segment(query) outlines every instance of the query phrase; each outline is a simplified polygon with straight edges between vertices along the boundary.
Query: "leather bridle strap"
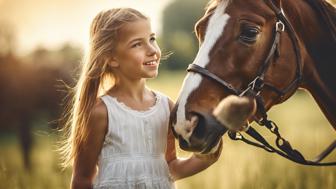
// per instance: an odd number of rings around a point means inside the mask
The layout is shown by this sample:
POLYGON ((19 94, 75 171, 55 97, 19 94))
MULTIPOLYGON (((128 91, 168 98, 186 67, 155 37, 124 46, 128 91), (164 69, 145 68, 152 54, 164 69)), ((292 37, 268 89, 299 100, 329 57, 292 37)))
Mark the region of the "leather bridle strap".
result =
POLYGON ((249 127, 246 133, 252 137, 254 139, 260 143, 253 142, 245 138, 242 134, 234 132, 229 131, 228 133, 229 137, 233 140, 240 140, 246 143, 263 149, 269 152, 278 154, 279 155, 291 161, 295 162, 299 164, 313 166, 335 166, 336 162, 332 162, 320 163, 320 161, 330 153, 334 147, 336 141, 326 149, 331 149, 326 152, 322 152, 314 161, 306 160, 302 154, 298 151, 292 148, 288 141, 283 141, 283 146, 281 150, 279 150, 270 145, 265 138, 256 131, 253 127, 249 127))
MULTIPOLYGON (((289 142, 282 137, 279 131, 279 129, 275 122, 272 121, 267 118, 267 114, 265 108, 262 111, 262 120, 257 122, 259 125, 264 126, 272 133, 276 135, 276 142, 277 149, 268 143, 267 140, 262 137, 262 135, 257 132, 254 128, 250 126, 246 132, 249 135, 254 139, 260 143, 260 144, 252 142, 245 138, 241 133, 236 133, 231 131, 227 132, 231 139, 236 140, 241 140, 246 143, 252 145, 265 149, 269 152, 273 152, 287 159, 292 161, 303 165, 320 166, 335 166, 336 162, 331 162, 321 163, 321 161, 335 149, 336 145, 336 140, 313 160, 306 160, 302 154, 297 150, 292 148, 289 142), (234 139, 235 134, 241 135, 234 139)), ((256 96, 257 104, 261 104, 263 107, 263 102, 260 96, 256 96)))
POLYGON ((238 95, 240 94, 240 91, 236 90, 233 86, 220 78, 219 77, 200 66, 196 64, 189 64, 188 68, 187 69, 188 72, 194 72, 200 74, 217 82, 229 92, 233 94, 238 95))
POLYGON ((270 8, 275 12, 277 19, 281 21, 284 25, 288 31, 289 32, 287 32, 293 44, 294 51, 296 55, 296 61, 297 65, 296 72, 296 77, 294 81, 286 88, 281 91, 285 94, 293 87, 297 85, 301 82, 302 78, 302 67, 301 61, 302 63, 302 57, 301 52, 299 48, 299 42, 295 34, 296 33, 293 27, 284 14, 282 8, 278 8, 273 2, 273 0, 264 0, 268 2, 269 2, 270 8))

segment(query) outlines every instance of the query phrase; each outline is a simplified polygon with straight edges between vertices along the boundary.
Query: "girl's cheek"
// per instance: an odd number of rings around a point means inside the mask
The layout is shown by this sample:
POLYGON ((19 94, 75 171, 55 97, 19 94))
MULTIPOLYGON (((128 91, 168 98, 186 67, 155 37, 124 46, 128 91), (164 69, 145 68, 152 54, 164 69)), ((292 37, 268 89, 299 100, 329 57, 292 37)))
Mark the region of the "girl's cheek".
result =
POLYGON ((136 61, 137 63, 142 65, 143 64, 145 60, 145 56, 141 55, 139 55, 136 57, 136 61))
POLYGON ((158 58, 161 58, 161 49, 159 47, 157 50, 157 54, 158 58))

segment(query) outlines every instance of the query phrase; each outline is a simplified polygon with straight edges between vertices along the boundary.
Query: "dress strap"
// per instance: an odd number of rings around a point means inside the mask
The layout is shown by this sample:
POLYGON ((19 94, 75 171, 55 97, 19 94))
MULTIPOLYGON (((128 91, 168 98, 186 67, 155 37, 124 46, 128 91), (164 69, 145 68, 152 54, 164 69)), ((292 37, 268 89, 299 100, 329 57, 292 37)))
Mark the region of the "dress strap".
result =
POLYGON ((111 126, 112 127, 111 121, 113 120, 112 114, 113 116, 113 103, 112 103, 110 98, 107 97, 109 96, 104 95, 106 96, 102 96, 100 97, 105 105, 107 109, 108 115, 108 130, 106 134, 106 136, 109 136, 111 134, 112 130, 111 126))
POLYGON ((155 92, 159 97, 161 99, 161 103, 165 111, 169 116, 170 113, 169 100, 168 96, 165 95, 160 92, 155 91, 155 92))

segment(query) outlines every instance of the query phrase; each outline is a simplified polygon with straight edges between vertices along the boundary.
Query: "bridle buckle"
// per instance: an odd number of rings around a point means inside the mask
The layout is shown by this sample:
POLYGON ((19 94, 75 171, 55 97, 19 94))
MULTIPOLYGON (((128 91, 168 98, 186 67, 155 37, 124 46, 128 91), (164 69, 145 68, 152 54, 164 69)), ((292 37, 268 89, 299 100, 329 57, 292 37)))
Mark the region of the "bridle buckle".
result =
POLYGON ((276 32, 283 32, 285 30, 285 26, 282 21, 278 20, 280 21, 277 21, 276 26, 276 32))

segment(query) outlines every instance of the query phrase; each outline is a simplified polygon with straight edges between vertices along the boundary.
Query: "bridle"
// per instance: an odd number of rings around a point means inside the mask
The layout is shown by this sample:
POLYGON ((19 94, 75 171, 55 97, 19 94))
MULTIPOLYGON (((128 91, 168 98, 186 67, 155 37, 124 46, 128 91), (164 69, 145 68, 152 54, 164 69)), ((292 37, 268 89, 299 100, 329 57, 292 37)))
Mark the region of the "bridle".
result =
MULTIPOLYGON (((195 64, 190 64, 187 69, 187 71, 197 73, 220 84, 226 91, 232 94, 240 96, 247 96, 255 98, 257 103, 257 111, 261 114, 261 119, 254 119, 260 126, 264 126, 272 133, 276 135, 276 144, 277 148, 270 145, 264 137, 256 131, 253 127, 249 126, 244 131, 258 142, 251 141, 245 138, 242 133, 233 131, 228 132, 229 137, 234 140, 240 140, 248 144, 262 148, 266 151, 279 154, 279 155, 297 163, 305 165, 320 166, 327 166, 336 165, 336 162, 320 163, 324 158, 331 153, 336 146, 336 140, 325 150, 313 160, 306 160, 300 152, 292 148, 289 142, 280 135, 278 127, 275 122, 268 119, 267 113, 263 99, 260 93, 265 87, 276 93, 281 98, 290 91, 294 89, 296 90, 302 81, 302 56, 299 47, 299 43, 292 26, 284 14, 281 8, 278 8, 271 0, 267 0, 269 3, 271 9, 275 12, 277 20, 274 31, 272 45, 266 58, 254 79, 248 84, 246 89, 242 90, 234 88, 231 84, 222 79, 205 68, 202 67, 195 64), (286 28, 293 45, 296 57, 296 75, 294 80, 284 89, 279 89, 271 84, 264 81, 265 74, 270 65, 271 58, 275 56, 280 56, 279 44, 281 33, 285 31, 286 28)), ((227 129, 220 125, 221 128, 216 128, 220 133, 224 134, 227 129)))

